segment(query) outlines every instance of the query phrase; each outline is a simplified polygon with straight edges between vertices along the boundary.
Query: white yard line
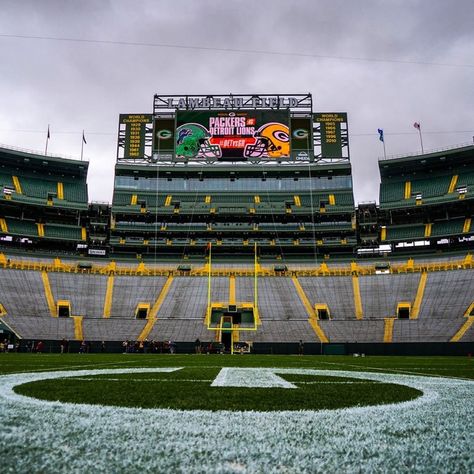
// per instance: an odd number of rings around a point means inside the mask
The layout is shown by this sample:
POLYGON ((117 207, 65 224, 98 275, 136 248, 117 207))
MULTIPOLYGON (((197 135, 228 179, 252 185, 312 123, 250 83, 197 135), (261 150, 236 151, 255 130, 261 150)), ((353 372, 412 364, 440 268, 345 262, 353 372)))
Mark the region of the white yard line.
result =
MULTIPOLYGON (((380 372, 386 373, 386 372, 402 374, 422 376, 434 377, 443 378, 447 378, 444 376, 435 374, 419 372, 418 371, 408 370, 394 369, 368 366, 364 365, 365 366, 355 364, 339 363, 323 361, 320 361, 320 363, 330 365, 334 365, 342 367, 348 367, 355 368, 359 370, 376 370, 380 372)), ((474 380, 471 378, 463 377, 447 376, 451 379, 471 381, 474 380)), ((437 368, 432 370, 438 370, 437 368)), ((448 368, 444 370, 449 370, 448 368)), ((422 369, 425 370, 425 368, 422 369)))
MULTIPOLYGON (((135 378, 131 379, 127 378, 119 378, 97 377, 74 377, 74 380, 89 381, 103 381, 126 382, 170 382, 177 383, 181 382, 204 383, 209 383, 213 382, 213 379, 207 379, 209 380, 201 379, 183 379, 175 378, 177 379, 161 378, 135 378)), ((63 377, 62 380, 66 379, 71 377, 63 377)))
POLYGON ((118 366, 133 363, 137 363, 141 361, 136 360, 134 361, 115 362, 105 363, 94 363, 79 365, 71 365, 59 366, 52 368, 49 365, 49 369, 43 369, 23 370, 16 373, 42 373, 54 371, 59 371, 65 369, 74 369, 95 368, 115 366, 118 365, 118 366))

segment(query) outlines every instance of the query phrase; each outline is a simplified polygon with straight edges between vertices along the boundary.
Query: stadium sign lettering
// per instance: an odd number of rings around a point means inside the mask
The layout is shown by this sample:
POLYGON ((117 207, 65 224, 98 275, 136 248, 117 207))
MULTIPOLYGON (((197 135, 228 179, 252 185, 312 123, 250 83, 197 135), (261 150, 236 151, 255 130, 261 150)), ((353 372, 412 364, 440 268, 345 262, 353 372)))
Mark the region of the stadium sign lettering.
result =
POLYGON ((279 108, 292 108, 298 106, 298 99, 295 97, 253 97, 248 101, 244 102, 244 98, 240 97, 214 97, 210 96, 203 98, 168 98, 167 103, 168 108, 173 109, 193 110, 200 109, 208 109, 217 108, 234 109, 251 108, 256 109, 279 108))

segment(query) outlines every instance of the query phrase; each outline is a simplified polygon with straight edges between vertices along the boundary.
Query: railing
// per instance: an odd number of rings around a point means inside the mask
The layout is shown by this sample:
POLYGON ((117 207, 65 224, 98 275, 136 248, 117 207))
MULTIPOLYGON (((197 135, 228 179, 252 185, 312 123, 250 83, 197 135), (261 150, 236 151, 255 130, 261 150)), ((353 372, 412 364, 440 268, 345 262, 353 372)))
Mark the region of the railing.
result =
MULTIPOLYGON (((16 270, 44 271, 51 272, 105 275, 132 276, 187 276, 196 277, 208 276, 209 272, 207 265, 190 271, 184 271, 167 267, 148 267, 141 263, 134 267, 118 266, 113 262, 106 265, 93 264, 90 268, 81 268, 77 263, 71 264, 66 264, 58 260, 51 262, 32 261, 8 259, 0 253, 0 268, 16 270)), ((301 277, 308 276, 320 277, 331 276, 347 276, 356 275, 367 276, 376 274, 376 265, 359 266, 355 263, 342 267, 329 267, 324 263, 318 267, 280 272, 269 268, 258 267, 257 275, 266 277, 293 276, 301 277)), ((392 264, 389 269, 391 274, 398 274, 432 272, 474 269, 474 260, 469 253, 464 259, 442 262, 431 262, 415 263, 412 259, 405 263, 392 264)), ((246 268, 218 268, 211 271, 211 276, 234 276, 249 277, 254 276, 254 267, 250 266, 246 268)))
POLYGON ((0 148, 15 151, 32 154, 42 157, 49 158, 47 157, 54 158, 58 158, 77 161, 83 161, 87 162, 87 159, 80 160, 79 158, 68 155, 66 155, 55 153, 54 154, 50 153, 45 153, 37 150, 33 150, 14 146, 3 144, 0 143, 0 148))
POLYGON ((379 157, 377 161, 385 161, 392 160, 400 158, 416 157, 420 157, 435 153, 462 148, 469 147, 474 147, 474 143, 470 142, 465 142, 458 144, 452 145, 445 147, 427 150, 423 152, 418 152, 420 151, 410 153, 398 154, 394 155, 390 155, 386 157, 379 157))

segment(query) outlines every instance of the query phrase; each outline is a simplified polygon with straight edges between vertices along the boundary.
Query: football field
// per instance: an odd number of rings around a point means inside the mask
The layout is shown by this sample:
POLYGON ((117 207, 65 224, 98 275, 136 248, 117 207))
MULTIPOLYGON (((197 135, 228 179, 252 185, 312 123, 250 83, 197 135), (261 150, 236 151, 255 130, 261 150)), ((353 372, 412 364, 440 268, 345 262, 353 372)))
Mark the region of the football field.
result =
POLYGON ((474 407, 474 362, 468 357, 397 357, 216 355, 76 354, 0 354, 0 451, 3 467, 10 472, 137 472, 145 470, 160 472, 338 472, 367 471, 473 472, 474 407))

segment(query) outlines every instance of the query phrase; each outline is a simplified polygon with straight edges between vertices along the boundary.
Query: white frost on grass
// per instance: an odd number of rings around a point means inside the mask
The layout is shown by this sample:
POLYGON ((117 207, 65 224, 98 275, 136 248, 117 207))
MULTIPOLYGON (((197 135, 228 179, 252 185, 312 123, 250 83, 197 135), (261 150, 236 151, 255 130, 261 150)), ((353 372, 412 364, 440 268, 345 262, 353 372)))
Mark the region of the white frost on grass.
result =
MULTIPOLYGON (((4 472, 177 472, 342 472, 474 472, 474 452, 471 445, 474 435, 474 385, 472 381, 403 375, 340 371, 323 371, 299 369, 271 369, 271 373, 281 374, 285 373, 347 377, 406 385, 423 390, 423 396, 414 400, 397 404, 318 411, 238 412, 179 411, 105 407, 40 401, 14 394, 12 388, 21 383, 49 378, 103 374, 157 372, 162 369, 128 369, 118 370, 105 370, 6 375, 0 378, 0 455, 4 472)), ((199 385, 195 393, 199 397, 199 385)))

